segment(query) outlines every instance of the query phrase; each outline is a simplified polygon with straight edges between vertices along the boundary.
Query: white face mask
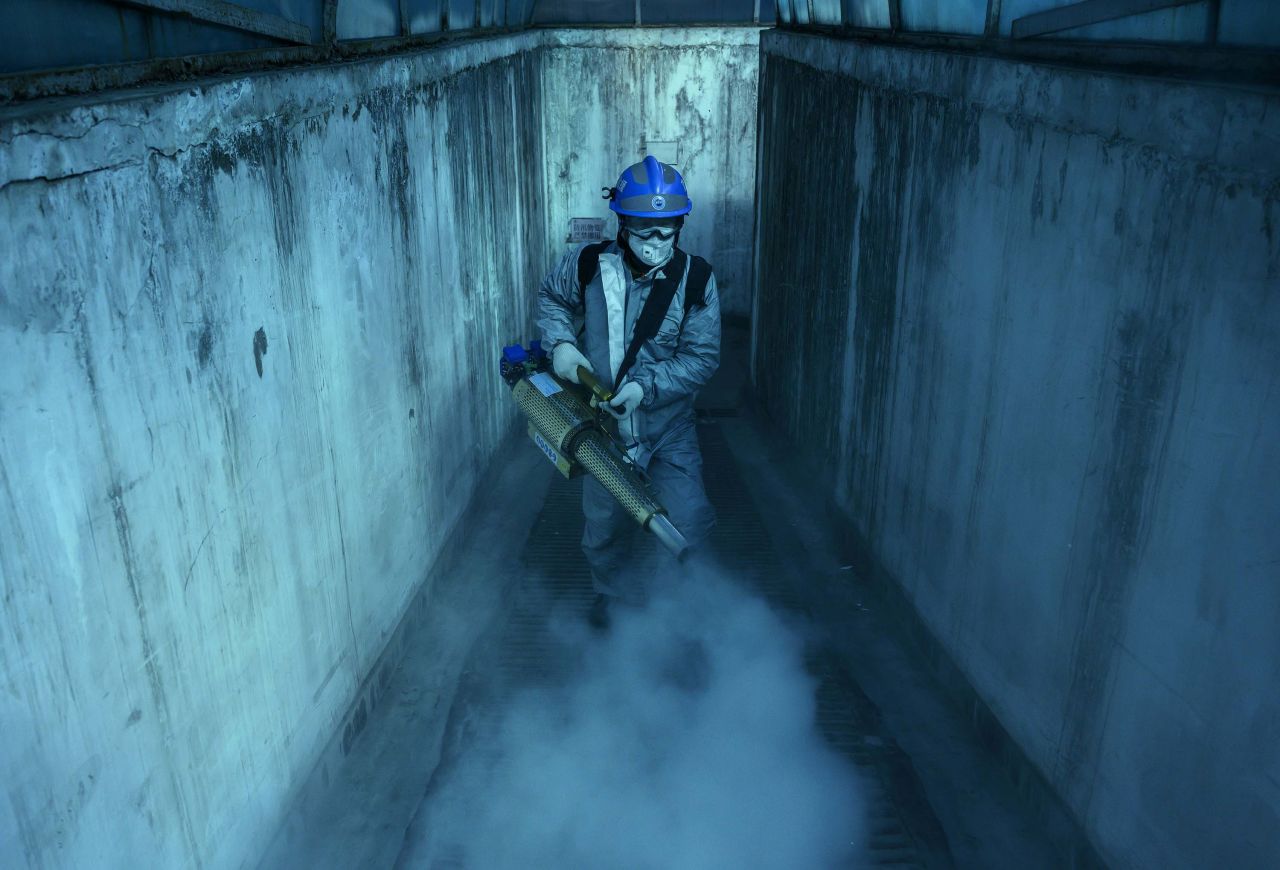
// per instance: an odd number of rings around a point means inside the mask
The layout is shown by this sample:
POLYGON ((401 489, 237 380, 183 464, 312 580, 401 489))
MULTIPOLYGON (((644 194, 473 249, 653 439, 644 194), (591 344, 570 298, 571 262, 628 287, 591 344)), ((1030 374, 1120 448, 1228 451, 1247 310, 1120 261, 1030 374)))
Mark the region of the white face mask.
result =
POLYGON ((675 236, 665 239, 655 237, 647 239, 640 239, 628 233, 627 238, 628 245, 633 254, 643 263, 651 268, 663 265, 672 258, 675 244, 675 236))

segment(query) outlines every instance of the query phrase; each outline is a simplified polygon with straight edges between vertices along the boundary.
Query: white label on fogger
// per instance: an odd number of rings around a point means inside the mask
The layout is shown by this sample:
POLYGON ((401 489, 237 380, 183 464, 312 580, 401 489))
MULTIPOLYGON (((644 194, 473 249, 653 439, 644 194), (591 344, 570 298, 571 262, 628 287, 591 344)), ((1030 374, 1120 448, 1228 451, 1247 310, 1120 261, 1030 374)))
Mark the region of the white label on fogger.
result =
POLYGON ((530 377, 529 381, 540 391, 542 395, 549 397, 561 391, 561 387, 549 373, 545 372, 540 372, 530 377))

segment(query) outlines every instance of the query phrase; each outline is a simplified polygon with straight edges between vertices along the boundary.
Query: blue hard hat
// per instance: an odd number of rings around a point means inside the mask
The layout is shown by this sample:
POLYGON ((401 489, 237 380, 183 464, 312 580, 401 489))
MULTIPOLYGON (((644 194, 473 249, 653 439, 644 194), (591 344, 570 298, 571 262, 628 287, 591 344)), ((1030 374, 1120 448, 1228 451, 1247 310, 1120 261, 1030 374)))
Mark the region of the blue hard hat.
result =
POLYGON ((653 218, 681 216, 690 213, 692 205, 682 177, 672 166, 660 162, 650 154, 641 162, 633 165, 624 170, 614 188, 606 188, 605 197, 610 200, 609 208, 620 215, 653 218))

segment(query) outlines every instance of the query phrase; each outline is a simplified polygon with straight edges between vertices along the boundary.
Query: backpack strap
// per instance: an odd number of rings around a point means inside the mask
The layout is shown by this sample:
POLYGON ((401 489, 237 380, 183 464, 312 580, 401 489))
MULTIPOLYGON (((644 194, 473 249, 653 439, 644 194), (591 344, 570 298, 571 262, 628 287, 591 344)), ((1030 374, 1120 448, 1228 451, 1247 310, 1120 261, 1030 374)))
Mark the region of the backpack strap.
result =
POLYGON ((586 245, 580 250, 577 267, 578 284, 580 295, 580 305, 587 286, 595 276, 599 269, 599 257, 613 241, 605 240, 598 243, 586 245))
MULTIPOLYGON (((693 307, 705 304, 705 289, 713 270, 711 265, 702 257, 692 254, 688 277, 685 288, 684 311, 686 315, 693 307)), ((581 293, 595 276, 599 268, 599 257, 612 243, 612 239, 584 246, 580 251, 577 267, 578 284, 581 293)))
POLYGON ((689 268, 690 257, 677 248, 672 258, 663 269, 663 277, 655 282, 636 321, 632 340, 618 371, 615 384, 620 384, 634 363, 643 344, 656 335, 676 293, 689 268))
POLYGON ((691 258, 688 278, 685 286, 684 311, 685 317, 693 307, 705 305, 705 289, 712 273, 712 267, 704 258, 694 255, 691 258))
MULTIPOLYGON (((702 257, 688 255, 677 247, 671 260, 664 268, 664 277, 656 281, 636 322, 633 337, 619 369, 615 384, 620 383, 634 363, 643 344, 656 335, 682 280, 685 285, 683 313, 686 318, 692 307, 705 305, 705 289, 712 273, 712 266, 702 257)), ((585 289, 599 271, 599 257, 612 243, 611 239, 599 243, 586 245, 580 252, 578 262, 578 278, 580 293, 585 293, 585 289)))

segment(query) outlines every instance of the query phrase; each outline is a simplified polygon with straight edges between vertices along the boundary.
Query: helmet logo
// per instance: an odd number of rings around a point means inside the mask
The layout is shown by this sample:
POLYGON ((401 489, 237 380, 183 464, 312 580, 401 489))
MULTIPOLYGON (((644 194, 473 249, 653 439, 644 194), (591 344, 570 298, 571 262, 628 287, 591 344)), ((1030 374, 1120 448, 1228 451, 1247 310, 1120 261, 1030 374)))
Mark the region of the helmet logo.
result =
POLYGON ((655 195, 652 199, 652 207, 656 212, 664 209, 666 205, 665 197, 661 195, 655 195))

